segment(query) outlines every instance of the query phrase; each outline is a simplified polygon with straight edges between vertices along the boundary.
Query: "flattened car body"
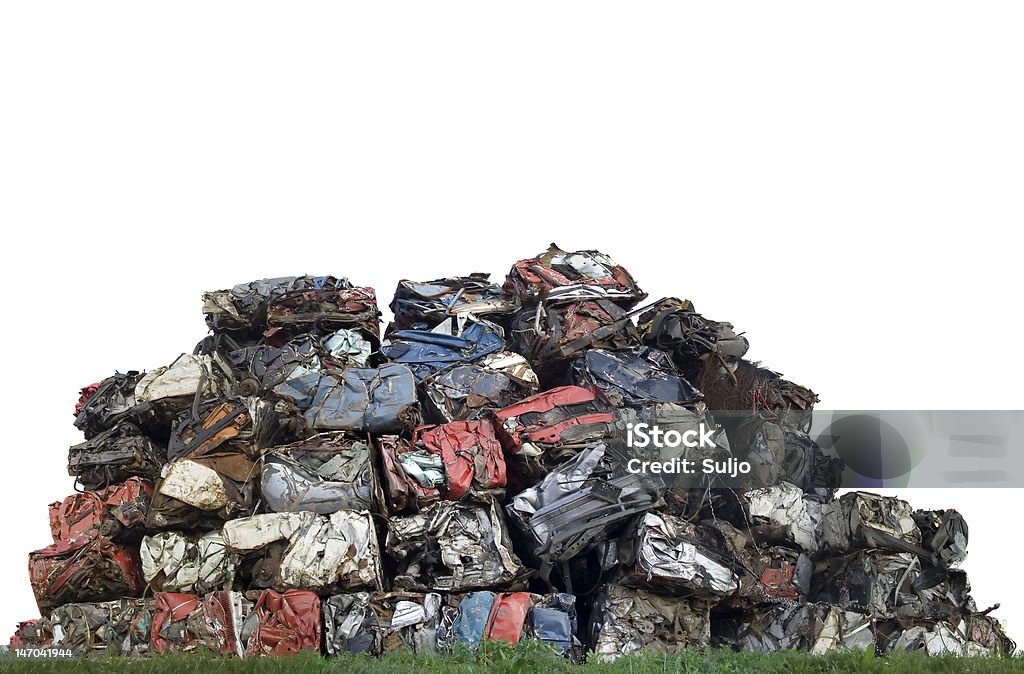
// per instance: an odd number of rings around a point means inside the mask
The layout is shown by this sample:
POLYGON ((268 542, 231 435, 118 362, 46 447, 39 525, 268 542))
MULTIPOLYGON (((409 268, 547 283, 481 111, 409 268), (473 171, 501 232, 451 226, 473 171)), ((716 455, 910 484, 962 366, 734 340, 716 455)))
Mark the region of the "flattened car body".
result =
POLYGON ((687 594, 709 597, 731 595, 739 589, 739 578, 728 565, 724 554, 716 550, 714 532, 666 513, 649 512, 638 518, 631 537, 631 553, 624 584, 645 586, 654 591, 664 592, 674 590, 687 594))
POLYGON ((100 535, 113 539, 141 536, 146 520, 153 489, 152 485, 138 478, 130 478, 124 483, 109 486, 105 489, 81 492, 49 505, 51 532, 55 542, 68 541, 81 537, 89 538, 100 535))
POLYGON ((520 305, 519 298, 508 293, 499 286, 489 282, 489 274, 476 273, 465 277, 450 277, 424 282, 400 280, 390 307, 395 317, 395 329, 402 330, 421 324, 432 326, 452 316, 464 316, 507 315, 517 310, 520 305))
POLYGON ((325 651, 328 655, 369 653, 377 657, 402 648, 418 653, 427 653, 436 651, 436 631, 443 599, 440 594, 395 592, 385 593, 363 593, 334 595, 322 602, 325 651))
POLYGON ((266 589, 259 597, 253 609, 256 624, 249 637, 245 649, 246 656, 267 655, 291 655, 303 651, 319 652, 321 635, 321 618, 320 599, 315 593, 304 590, 290 590, 280 593, 266 589))
POLYGON ((503 490, 506 484, 506 469, 502 446, 490 421, 464 421, 419 428, 414 435, 414 446, 430 454, 441 457, 445 476, 444 497, 450 500, 457 500, 473 491, 479 494, 494 490, 503 490))
POLYGON ((211 591, 232 589, 237 563, 237 555, 227 552, 221 532, 213 531, 197 536, 190 536, 177 532, 165 532, 145 537, 141 543, 140 552, 143 577, 149 588, 159 592, 196 593, 204 594, 211 591))
POLYGON ((833 652, 874 650, 875 642, 874 623, 870 615, 829 604, 792 603, 753 609, 750 617, 739 626, 737 646, 744 650, 763 653, 770 653, 786 650, 805 650, 817 654, 833 652))
POLYGON ((661 597, 645 590, 628 588, 616 585, 606 585, 599 590, 593 602, 590 626, 590 637, 598 662, 611 662, 622 656, 637 653, 678 653, 689 647, 695 647, 708 643, 710 636, 710 601, 692 598, 661 597))
POLYGON ((393 586, 403 590, 457 592, 475 589, 503 587, 524 576, 525 568, 514 552, 505 522, 498 504, 492 499, 485 499, 479 503, 439 501, 417 515, 389 518, 386 549, 397 568, 393 586))
POLYGON ((64 603, 108 601, 123 597, 138 597, 144 588, 139 567, 138 551, 135 547, 118 544, 100 536, 94 536, 59 542, 29 554, 29 577, 41 613, 64 603))
POLYGON ((599 300, 552 306, 545 304, 523 308, 513 319, 509 342, 511 349, 525 355, 545 385, 563 381, 570 361, 592 348, 612 350, 625 349, 639 345, 639 339, 630 314, 610 301, 599 300))
POLYGON ((612 409, 593 390, 572 386, 563 386, 539 393, 503 409, 494 414, 496 426, 508 452, 532 466, 531 471, 540 476, 545 472, 538 464, 555 465, 572 456, 579 450, 613 435, 615 431, 612 409))
POLYGON ((700 393, 678 374, 669 358, 664 352, 646 347, 634 347, 615 351, 610 351, 596 348, 588 350, 574 361, 572 367, 572 376, 574 384, 584 387, 597 386, 609 400, 618 405, 641 405, 647 403, 673 403, 691 406, 700 400, 700 393))
POLYGON ((378 540, 372 516, 367 512, 340 510, 326 517, 309 512, 263 514, 233 520, 225 524, 223 534, 227 550, 241 554, 252 553, 279 541, 286 543, 282 556, 275 563, 271 586, 281 590, 304 588, 327 592, 334 590, 381 590, 383 586, 378 540))
POLYGON ((664 485, 657 476, 628 472, 626 456, 620 449, 598 444, 581 451, 578 455, 554 469, 536 485, 519 493, 506 507, 511 520, 529 542, 531 555, 545 565, 565 562, 581 553, 606 536, 613 527, 661 504, 664 485))
POLYGON ((913 517, 914 511, 906 501, 864 492, 851 492, 830 503, 824 511, 821 526, 822 543, 830 549, 842 552, 864 548, 882 548, 903 550, 908 544, 918 549, 921 541, 921 533, 913 517))
POLYGON ((261 333, 267 326, 268 303, 291 292, 345 290, 353 287, 348 279, 329 276, 301 276, 264 279, 236 285, 230 289, 203 293, 203 309, 208 327, 216 333, 261 333))
POLYGON ((547 301, 567 302, 591 298, 607 299, 631 306, 646 297, 629 272, 606 255, 595 250, 566 252, 551 244, 546 252, 535 257, 517 261, 509 272, 504 286, 507 291, 528 303, 544 297, 547 301))
POLYGON ((60 649, 67 649, 79 656, 92 652, 104 652, 111 655, 140 656, 148 654, 152 619, 155 609, 155 601, 151 599, 122 599, 116 601, 96 603, 70 603, 54 608, 48 621, 53 632, 52 647, 60 649))
POLYGON ((503 351, 493 353, 471 364, 456 363, 436 372, 421 383, 423 405, 425 414, 430 421, 438 423, 484 419, 494 412, 536 393, 539 386, 538 378, 524 357, 516 353, 503 351))
POLYGON ((239 592, 217 591, 201 596, 182 593, 155 593, 154 598, 156 607, 150 632, 150 645, 153 652, 188 652, 203 648, 222 655, 243 657, 245 653, 245 640, 255 627, 250 619, 252 612, 252 603, 239 592))
POLYGON ((366 440, 341 433, 324 433, 288 445, 274 448, 264 453, 261 471, 261 495, 269 510, 276 512, 310 511, 320 514, 328 514, 341 510, 379 511, 382 501, 382 493, 371 456, 369 444, 366 440))
POLYGON ((153 480, 159 477, 161 469, 166 460, 165 454, 135 423, 123 421, 106 430, 99 432, 90 439, 70 447, 68 455, 68 473, 76 477, 85 489, 98 489, 136 477, 153 480))
POLYGON ((665 298, 656 303, 638 317, 638 329, 645 344, 668 352, 685 376, 696 377, 708 361, 714 361, 731 372, 749 348, 749 341, 741 334, 737 334, 731 323, 710 320, 697 313, 691 301, 674 298, 665 298))
POLYGON ((432 330, 407 329, 393 333, 380 347, 381 354, 390 361, 407 365, 419 381, 451 364, 472 362, 505 348, 505 342, 499 327, 483 322, 473 322, 456 333, 445 322, 432 330))
POLYGON ((149 408, 145 405, 141 405, 135 396, 135 387, 143 375, 135 370, 124 373, 117 373, 98 383, 85 388, 82 392, 82 397, 75 410, 75 427, 84 432, 87 439, 92 438, 113 427, 122 420, 136 419, 149 408))
POLYGON ((351 431, 373 433, 392 433, 416 427, 420 419, 415 379, 412 372, 405 365, 390 363, 377 368, 350 368, 338 373, 325 373, 317 378, 311 402, 304 414, 308 427, 315 431, 351 431))
POLYGON ((290 290, 269 300, 267 307, 267 324, 271 327, 283 327, 295 330, 303 330, 313 326, 325 330, 355 329, 375 343, 379 342, 379 315, 374 288, 366 287, 351 287, 290 290))

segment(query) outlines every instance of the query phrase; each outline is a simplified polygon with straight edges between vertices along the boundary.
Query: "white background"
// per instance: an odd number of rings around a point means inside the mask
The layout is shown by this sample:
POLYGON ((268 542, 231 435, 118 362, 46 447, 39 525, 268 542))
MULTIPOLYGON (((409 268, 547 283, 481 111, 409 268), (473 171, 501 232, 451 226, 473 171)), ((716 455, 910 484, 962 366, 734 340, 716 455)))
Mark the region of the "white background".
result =
MULTIPOLYGON (((1022 11, 1018 3, 887 2, 833 3, 515 3, 389 3, 372 7, 265 3, 5 3, 0 10, 0 218, 4 234, 0 408, 4 454, 0 491, 3 537, 0 630, 37 614, 28 584, 26 554, 49 543, 46 505, 70 492, 65 448, 80 439, 71 422, 78 389, 115 371, 165 365, 204 335, 199 293, 254 278, 305 272, 342 275, 377 288, 385 305, 398 278, 426 279, 481 270, 502 277, 514 260, 538 253, 553 239, 565 248, 601 248, 627 266, 650 294, 688 297, 711 318, 731 321, 751 339, 751 356, 820 392, 822 408, 1024 408, 1024 373, 1014 346, 1021 333, 1019 233, 1024 175, 1022 11)), ((969 569, 980 607, 999 601, 1012 635, 1024 640, 1020 490, 922 490, 909 496, 915 506, 958 507, 971 525, 969 569)))

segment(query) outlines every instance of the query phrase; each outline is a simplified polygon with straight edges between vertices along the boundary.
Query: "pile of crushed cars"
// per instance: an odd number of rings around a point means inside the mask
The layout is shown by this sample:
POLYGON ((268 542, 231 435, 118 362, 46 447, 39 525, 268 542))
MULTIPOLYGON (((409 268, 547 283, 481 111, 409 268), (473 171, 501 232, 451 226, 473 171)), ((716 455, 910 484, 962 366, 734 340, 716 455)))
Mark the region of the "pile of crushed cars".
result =
POLYGON ((967 525, 955 511, 916 511, 900 500, 859 492, 836 496, 844 464, 822 452, 807 433, 816 394, 745 358, 747 340, 728 323, 707 319, 689 302, 671 298, 649 303, 628 271, 597 251, 565 252, 552 245, 545 253, 515 263, 501 287, 482 274, 399 284, 390 306, 394 316, 382 339, 376 292, 342 278, 305 276, 259 280, 202 296, 209 333, 194 350, 155 370, 119 372, 82 390, 73 422, 86 436, 67 455, 77 492, 49 508, 53 544, 29 555, 30 580, 43 618, 20 623, 10 645, 133 655, 204 648, 236 658, 300 652, 385 654, 395 648, 437 653, 490 640, 539 639, 575 662, 591 651, 600 659, 713 645, 755 651, 877 649, 966 654, 1011 652, 1014 647, 993 617, 975 607, 961 563, 966 553, 967 525), (630 471, 632 459, 744 459, 754 470, 726 487, 711 476, 630 471), (627 437, 640 423, 682 433, 705 424, 718 430, 713 446, 641 449, 627 437))

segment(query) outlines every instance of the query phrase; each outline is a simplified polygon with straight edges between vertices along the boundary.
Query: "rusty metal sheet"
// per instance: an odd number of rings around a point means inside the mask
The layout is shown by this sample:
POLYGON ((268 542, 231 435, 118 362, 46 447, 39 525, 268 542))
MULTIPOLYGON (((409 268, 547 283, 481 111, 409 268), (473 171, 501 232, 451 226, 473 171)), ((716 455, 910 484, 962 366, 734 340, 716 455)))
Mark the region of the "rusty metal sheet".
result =
POLYGON ((319 652, 321 635, 320 600, 315 593, 304 590, 291 590, 281 593, 266 589, 260 595, 253 609, 256 625, 248 639, 245 650, 246 656, 267 655, 291 655, 303 651, 319 652))
POLYGON ((42 613, 68 602, 91 602, 112 600, 121 597, 138 597, 144 588, 141 572, 137 547, 118 544, 100 536, 77 538, 71 541, 62 541, 31 553, 29 557, 29 576, 37 604, 42 613))
POLYGON ((413 448, 442 458, 445 480, 443 490, 445 499, 458 500, 471 493, 478 495, 491 492, 503 497, 506 481, 506 467, 502 448, 491 422, 487 421, 463 421, 417 428, 413 436, 413 448))
POLYGON ((153 490, 152 484, 137 478, 129 478, 126 482, 109 486, 105 489, 81 492, 67 497, 62 501, 50 504, 50 526, 54 542, 71 541, 78 538, 100 536, 112 539, 137 538, 142 535, 153 490))

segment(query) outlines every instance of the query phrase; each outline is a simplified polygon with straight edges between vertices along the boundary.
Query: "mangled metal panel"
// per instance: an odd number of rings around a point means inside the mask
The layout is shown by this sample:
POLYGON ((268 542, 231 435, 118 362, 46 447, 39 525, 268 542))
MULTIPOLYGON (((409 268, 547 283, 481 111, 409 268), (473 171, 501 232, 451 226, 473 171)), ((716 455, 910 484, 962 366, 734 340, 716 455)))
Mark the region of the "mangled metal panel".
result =
POLYGON ((715 412, 734 410, 746 413, 736 417, 739 422, 751 422, 750 412, 754 411, 788 429, 808 432, 814 404, 818 402, 818 396, 809 389, 782 378, 780 374, 762 367, 758 364, 740 359, 734 370, 730 370, 713 361, 705 364, 695 384, 702 393, 709 409, 715 412))
POLYGON ((135 386, 134 397, 137 403, 149 406, 155 418, 154 424, 164 425, 172 421, 192 406, 196 397, 204 399, 234 396, 236 383, 229 364, 217 354, 211 355, 182 354, 172 364, 145 373, 135 386))
POLYGON ((270 586, 280 589, 307 588, 325 592, 341 590, 382 590, 382 572, 376 531, 371 513, 341 510, 323 517, 312 512, 268 513, 229 521, 224 525, 223 534, 227 550, 238 553, 252 553, 279 541, 288 543, 279 558, 269 558, 270 586))
POLYGON ((195 650, 202 645, 202 635, 205 631, 205 622, 203 614, 201 598, 191 594, 173 593, 157 593, 154 595, 155 609, 152 623, 150 645, 154 652, 179 651, 195 650))
POLYGON ((845 463, 840 457, 826 456, 819 446, 804 432, 788 429, 774 423, 763 420, 755 431, 746 458, 752 467, 750 485, 755 488, 774 485, 783 480, 809 492, 811 491, 825 498, 831 498, 841 484, 845 463))
POLYGON ((390 307, 395 317, 394 328, 400 331, 421 324, 432 326, 452 316, 478 317, 488 315, 508 315, 520 308, 520 298, 508 293, 499 286, 489 281, 489 273, 475 273, 465 277, 451 277, 424 282, 400 280, 390 307))
POLYGON ((277 327, 300 332, 315 328, 333 331, 344 328, 357 331, 375 345, 379 342, 380 333, 379 318, 381 314, 377 307, 375 291, 367 286, 343 288, 290 290, 268 301, 267 308, 267 324, 272 328, 277 327))
POLYGON ((913 513, 913 518, 922 536, 921 545, 934 553, 936 561, 943 566, 955 566, 963 562, 967 556, 968 530, 967 523, 956 510, 918 510, 913 513))
POLYGON ((628 546, 619 543, 620 556, 627 546, 624 562, 626 569, 622 585, 642 585, 661 593, 680 593, 704 596, 726 596, 735 593, 739 587, 739 579, 727 563, 723 542, 713 529, 694 524, 666 513, 648 512, 640 518, 627 536, 628 546))
POLYGON ((577 636, 576 596, 566 593, 552 593, 544 596, 540 602, 536 602, 530 613, 527 628, 527 635, 553 647, 558 654, 576 663, 582 660, 582 645, 577 636))
POLYGON ((305 590, 290 590, 280 593, 270 590, 264 590, 254 606, 252 615, 255 619, 255 626, 248 638, 245 650, 246 656, 269 655, 289 655, 304 651, 319 652, 321 631, 320 599, 315 593, 305 590))
POLYGON ((156 611, 153 618, 153 626, 150 633, 150 646, 156 652, 163 652, 169 650, 194 650, 202 645, 203 607, 202 599, 194 594, 183 594, 164 592, 159 592, 153 596, 156 603, 156 611))
POLYGON ((392 514, 418 512, 434 502, 441 499, 441 490, 445 480, 444 465, 441 456, 413 447, 409 441, 395 435, 384 435, 377 438, 384 474, 384 480, 387 491, 389 510, 392 514))
POLYGON ((1007 636, 1001 623, 995 618, 987 614, 993 609, 982 612, 972 612, 965 617, 966 633, 970 642, 980 646, 991 654, 1010 655, 1016 651, 1016 644, 1007 636))
POLYGON ((741 529, 722 519, 714 518, 702 523, 710 529, 717 530, 721 535, 721 543, 717 548, 729 560, 734 560, 730 565, 739 578, 739 586, 735 594, 723 602, 721 606, 746 607, 756 604, 789 603, 795 600, 805 600, 809 596, 814 568, 811 558, 794 544, 787 525, 753 524, 741 529))
POLYGON ((908 590, 899 593, 890 600, 895 605, 895 615, 897 620, 905 623, 923 620, 947 620, 960 615, 976 613, 977 608, 970 594, 971 589, 965 571, 935 567, 928 567, 926 562, 921 569, 915 567, 910 570, 911 581, 908 590))
POLYGON ((9 641, 9 649, 28 648, 36 648, 49 646, 53 639, 49 619, 42 619, 32 619, 18 623, 16 630, 9 641))
POLYGON ((806 650, 816 654, 834 652, 875 650, 875 627, 871 616, 862 612, 852 611, 836 605, 793 602, 785 604, 753 609, 751 618, 739 626, 737 644, 740 649, 762 653, 771 653, 786 650, 806 650))
POLYGON ((420 421, 415 379, 412 372, 405 365, 390 363, 377 368, 350 368, 338 373, 324 373, 317 378, 310 404, 304 415, 309 428, 315 431, 331 431, 342 430, 373 433, 395 433, 414 428, 420 421))
POLYGON ((574 384, 584 387, 596 386, 613 405, 642 405, 646 403, 674 403, 692 406, 700 400, 700 393, 678 374, 668 355, 661 351, 643 346, 613 351, 595 348, 587 350, 572 363, 572 379, 574 384))
POLYGON ((476 589, 503 587, 523 576, 526 570, 513 550, 506 524, 498 505, 494 500, 488 499, 479 504, 466 502, 440 501, 430 506, 420 513, 409 517, 391 517, 388 522, 386 550, 397 566, 394 587, 405 590, 458 592, 476 589))
POLYGON ((507 451, 516 457, 521 469, 535 478, 547 473, 545 466, 556 465, 573 456, 581 449, 609 437, 615 433, 614 417, 608 404, 592 390, 573 386, 565 386, 548 390, 525 399, 495 413, 496 426, 507 451))
POLYGON ((628 307, 644 299, 647 295, 639 287, 629 272, 606 255, 595 250, 565 252, 552 243, 547 251, 535 257, 516 262, 508 274, 504 287, 506 291, 520 298, 525 302, 533 302, 542 299, 549 302, 567 302, 595 298, 611 300, 628 307))
POLYGON ((495 604, 495 594, 487 591, 471 592, 461 598, 458 605, 458 614, 452 626, 452 642, 475 650, 487 635, 487 624, 495 604))
POLYGON ((53 634, 52 646, 56 648, 69 649, 77 655, 83 655, 92 651, 101 651, 110 655, 141 656, 148 654, 152 619, 155 611, 155 601, 151 599, 123 599, 115 601, 98 603, 69 603, 54 609, 49 620, 53 634))
POLYGON ((329 655, 369 653, 377 657, 404 647, 416 653, 427 653, 436 651, 436 630, 442 603, 441 595, 434 593, 363 593, 334 595, 322 602, 325 651, 329 655))
POLYGON ((613 527, 636 515, 660 505, 664 484, 656 475, 628 472, 626 454, 619 448, 598 444, 582 451, 573 458, 554 469, 536 485, 520 493, 506 506, 510 519, 525 536, 532 556, 541 562, 543 568, 556 563, 565 562, 591 547, 594 542, 605 537, 613 527))
MULTIPOLYGON (((298 367, 318 368, 320 364, 319 340, 313 335, 303 334, 288 341, 283 345, 279 346, 263 343, 231 351, 227 355, 227 360, 243 374, 239 388, 247 387, 246 394, 254 394, 262 390, 269 390, 281 383, 298 367), (248 384, 251 380, 256 384, 248 384)), ((370 344, 363 339, 368 349, 370 344)), ((360 365, 366 366, 365 359, 360 365)))
POLYGON ((968 657, 991 656, 1007 656, 1014 652, 1015 643, 1006 636, 998 622, 985 615, 975 614, 962 618, 958 616, 952 620, 931 621, 911 625, 904 629, 898 629, 898 636, 891 637, 891 643, 885 650, 915 652, 935 656, 957 656, 968 657))
POLYGON ((97 489, 125 481, 132 477, 139 477, 151 480, 158 478, 165 459, 165 452, 160 448, 133 423, 123 420, 110 429, 100 432, 84 442, 71 446, 68 455, 68 473, 77 477, 79 483, 86 489, 97 489))
POLYGON ((202 596, 180 593, 159 593, 154 594, 155 608, 150 635, 150 646, 154 652, 181 651, 188 652, 203 648, 222 655, 243 657, 245 653, 245 643, 254 626, 248 622, 252 611, 252 603, 239 592, 215 591, 202 596))
POLYGON ((341 433, 324 433, 285 446, 273 448, 264 453, 261 474, 261 495, 268 509, 275 512, 309 511, 327 515, 340 510, 355 510, 378 511, 383 498, 371 457, 368 441, 341 433))
POLYGON ((238 560, 236 555, 226 551, 222 533, 214 531, 196 537, 177 532, 165 532, 145 537, 142 541, 140 551, 143 577, 149 588, 157 592, 198 593, 202 594, 217 590, 229 590, 233 583, 238 560))
POLYGON ((345 290, 353 287, 348 279, 329 276, 302 276, 265 279, 235 285, 232 289, 202 293, 203 309, 208 327, 215 332, 244 333, 261 333, 266 327, 266 315, 269 302, 291 292, 345 290))
POLYGON ((749 524, 762 524, 779 525, 785 529, 787 539, 806 552, 812 553, 820 549, 819 537, 824 516, 823 510, 829 509, 815 498, 807 495, 800 489, 789 483, 782 482, 775 485, 747 491, 739 496, 749 524))
POLYGON ((896 615, 897 603, 901 595, 913 594, 913 585, 921 571, 921 560, 913 553, 898 553, 881 550, 862 550, 843 557, 831 557, 820 562, 816 568, 812 589, 815 597, 823 601, 869 612, 874 617, 880 619, 892 618, 896 615))
POLYGON ((253 604, 239 592, 227 591, 215 591, 205 595, 202 600, 202 611, 205 629, 201 633, 200 637, 208 649, 216 653, 238 657, 244 657, 246 643, 255 621, 251 619, 253 604))
POLYGON ((461 329, 452 327, 449 322, 442 323, 431 330, 408 329, 395 332, 381 344, 380 353, 391 362, 404 364, 410 368, 418 381, 422 380, 441 369, 456 363, 469 363, 504 349, 505 343, 501 329, 496 325, 481 321, 474 321, 461 329))
POLYGON ((164 466, 162 476, 157 484, 147 524, 154 529, 204 527, 217 527, 217 521, 237 516, 243 512, 251 512, 255 505, 256 483, 259 476, 259 450, 274 440, 281 431, 275 410, 270 403, 256 398, 225 400, 213 400, 183 414, 174 427, 168 446, 168 453, 172 460, 164 466))
POLYGON ((696 378, 707 363, 712 362, 731 372, 748 350, 750 342, 741 334, 737 334, 731 323, 710 320, 698 313, 690 301, 673 298, 665 298, 657 302, 638 317, 638 329, 644 343, 668 352, 684 376, 696 378))
POLYGON ((821 525, 821 538, 823 545, 832 550, 843 552, 864 548, 880 548, 913 552, 921 551, 921 532, 915 522, 912 509, 906 501, 865 492, 850 492, 827 505, 824 509, 821 525))
POLYGON ((267 401, 251 398, 213 399, 195 406, 180 416, 173 425, 168 446, 168 460, 185 456, 197 460, 207 460, 215 456, 239 455, 257 458, 261 449, 271 446, 282 432, 279 416, 274 405, 267 401))
POLYGON ((525 308, 514 316, 509 343, 511 349, 525 355, 546 386, 566 379, 569 361, 592 348, 611 350, 624 349, 639 345, 639 339, 630 314, 611 302, 602 300, 580 302, 563 306, 553 306, 543 303, 534 307, 525 308))
POLYGON ((206 529, 216 528, 223 521, 250 510, 255 504, 252 475, 257 473, 255 463, 242 461, 217 463, 218 471, 206 462, 182 458, 171 462, 165 466, 162 477, 156 485, 146 524, 148 529, 159 530, 172 528, 187 529, 191 528, 206 529))
POLYGON ((693 598, 663 597, 644 590, 606 584, 597 592, 592 605, 589 633, 598 662, 611 662, 624 655, 643 653, 674 653, 707 644, 710 637, 710 601, 693 598))
POLYGON ((63 541, 29 554, 29 576, 38 607, 43 614, 50 609, 69 602, 88 602, 107 601, 122 597, 140 596, 144 587, 139 568, 138 550, 134 547, 118 544, 99 536, 88 538, 80 537, 70 541, 63 541))
POLYGON ((153 489, 152 485, 138 478, 130 478, 125 482, 102 489, 77 493, 49 506, 50 528, 55 542, 69 541, 82 537, 87 538, 101 536, 112 539, 130 538, 134 535, 140 536, 145 523, 153 489))
POLYGON ((482 419, 499 410, 536 393, 539 387, 537 376, 523 356, 514 352, 500 351, 486 356, 472 364, 453 364, 435 373, 421 382, 424 410, 430 420, 439 423, 482 419))
POLYGON ((488 591, 479 591, 461 595, 450 595, 447 602, 442 605, 437 628, 437 648, 446 652, 457 646, 476 649, 483 640, 508 642, 514 644, 525 638, 537 639, 553 647, 557 653, 575 662, 580 660, 582 648, 576 633, 576 599, 573 595, 564 593, 541 595, 524 592, 493 593, 488 591))
POLYGON ((92 438, 113 427, 121 420, 136 419, 148 409, 148 405, 140 405, 135 396, 135 388, 142 376, 138 371, 130 371, 126 373, 118 373, 96 384, 91 385, 82 389, 82 395, 75 409, 75 427, 85 433, 86 438, 92 438))
MULTIPOLYGON (((435 426, 421 427, 416 430, 413 439, 414 447, 441 458, 444 469, 444 499, 459 500, 471 492, 478 495, 488 492, 499 491, 501 496, 506 483, 506 468, 501 444, 490 421, 460 421, 435 426)), ((409 455, 399 455, 399 463, 403 469, 409 463, 402 460, 409 455)))

